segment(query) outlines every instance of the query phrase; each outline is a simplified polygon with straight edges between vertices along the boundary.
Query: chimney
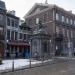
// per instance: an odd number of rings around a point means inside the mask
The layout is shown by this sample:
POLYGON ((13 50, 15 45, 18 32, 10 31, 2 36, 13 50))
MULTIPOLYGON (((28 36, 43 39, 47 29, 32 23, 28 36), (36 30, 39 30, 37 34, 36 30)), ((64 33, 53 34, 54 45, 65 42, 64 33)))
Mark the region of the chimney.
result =
POLYGON ((8 11, 9 14, 10 12, 10 14, 15 16, 15 11, 13 9, 12 11, 8 11))
POLYGON ((48 4, 48 1, 46 0, 45 3, 46 4, 48 4))

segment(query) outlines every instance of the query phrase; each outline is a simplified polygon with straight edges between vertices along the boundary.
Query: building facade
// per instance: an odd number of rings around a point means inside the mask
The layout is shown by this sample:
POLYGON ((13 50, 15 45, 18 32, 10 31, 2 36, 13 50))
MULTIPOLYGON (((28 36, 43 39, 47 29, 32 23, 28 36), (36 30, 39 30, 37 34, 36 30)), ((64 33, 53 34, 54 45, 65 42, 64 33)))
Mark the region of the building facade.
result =
POLYGON ((6 24, 6 10, 5 3, 1 1, 0 2, 0 56, 3 56, 5 47, 5 42, 4 44, 5 40, 5 36, 6 32, 5 33, 6 28, 5 30, 6 24))
MULTIPOLYGON (((27 40, 28 32, 26 30, 22 30, 20 27, 21 25, 20 18, 15 15, 15 11, 14 10, 12 11, 7 11, 6 9, 5 2, 1 1, 0 2, 0 55, 4 57, 25 57, 29 51, 30 50, 30 46, 28 41, 27 40)), ((23 21, 22 22, 23 24, 23 21)))
POLYGON ((59 7, 55 5, 48 4, 36 3, 24 17, 28 25, 32 27, 32 31, 33 31, 37 30, 38 25, 37 22, 40 21, 42 22, 43 26, 47 26, 45 28, 47 32, 51 37, 50 38, 51 42, 50 53, 52 55, 56 55, 60 56, 62 55, 69 56, 67 55, 71 56, 74 56, 75 54, 75 16, 71 11, 67 11, 62 8, 59 7))
POLYGON ((11 12, 7 12, 6 17, 6 52, 5 50, 6 54, 5 52, 7 58, 8 57, 13 57, 14 54, 14 57, 23 57, 24 56, 25 58, 25 52, 26 54, 27 50, 29 50, 29 43, 27 41, 27 32, 26 31, 21 29, 20 26, 22 25, 19 25, 20 20, 18 16, 17 18, 14 13, 13 15, 11 12))

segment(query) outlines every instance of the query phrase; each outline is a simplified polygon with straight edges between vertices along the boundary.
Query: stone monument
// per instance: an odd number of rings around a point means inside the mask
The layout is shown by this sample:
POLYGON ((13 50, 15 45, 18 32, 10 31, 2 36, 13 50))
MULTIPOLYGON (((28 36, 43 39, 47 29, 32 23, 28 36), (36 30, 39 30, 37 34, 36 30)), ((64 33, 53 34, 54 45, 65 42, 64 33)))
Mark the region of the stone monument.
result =
POLYGON ((50 53, 50 34, 49 36, 46 30, 46 27, 44 26, 43 25, 41 21, 40 20, 37 26, 37 28, 34 32, 33 30, 33 34, 31 36, 31 40, 30 38, 31 42, 31 56, 35 58, 39 58, 38 59, 44 56, 48 56, 50 53))

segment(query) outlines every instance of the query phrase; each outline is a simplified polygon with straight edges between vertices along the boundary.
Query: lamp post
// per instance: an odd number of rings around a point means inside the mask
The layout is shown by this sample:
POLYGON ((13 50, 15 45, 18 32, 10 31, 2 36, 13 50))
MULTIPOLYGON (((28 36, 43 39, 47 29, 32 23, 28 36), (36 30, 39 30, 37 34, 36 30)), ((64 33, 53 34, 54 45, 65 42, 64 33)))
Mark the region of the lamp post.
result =
POLYGON ((8 53, 7 46, 8 41, 9 42, 8 38, 6 41, 5 50, 5 57, 7 57, 7 51, 8 53))
POLYGON ((31 41, 29 42, 30 48, 30 69, 31 67, 31 41))
POLYGON ((14 71, 14 52, 13 54, 12 57, 13 55, 12 67, 12 71, 14 71))
POLYGON ((9 41, 10 40, 6 39, 5 44, 5 51, 4 56, 6 59, 7 55, 7 44, 9 41))
POLYGON ((51 39, 49 40, 50 44, 50 51, 51 49, 51 39))
POLYGON ((14 63, 15 51, 13 51, 12 58, 13 58, 12 65, 12 71, 14 71, 14 63))

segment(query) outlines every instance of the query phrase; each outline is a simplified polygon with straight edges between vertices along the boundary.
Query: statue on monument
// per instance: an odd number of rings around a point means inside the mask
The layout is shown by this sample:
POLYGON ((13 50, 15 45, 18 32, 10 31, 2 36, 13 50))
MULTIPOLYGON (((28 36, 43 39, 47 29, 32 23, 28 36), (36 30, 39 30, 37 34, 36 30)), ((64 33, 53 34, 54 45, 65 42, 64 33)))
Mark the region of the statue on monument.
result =
POLYGON ((39 22, 39 29, 42 29, 43 27, 41 20, 39 22))

